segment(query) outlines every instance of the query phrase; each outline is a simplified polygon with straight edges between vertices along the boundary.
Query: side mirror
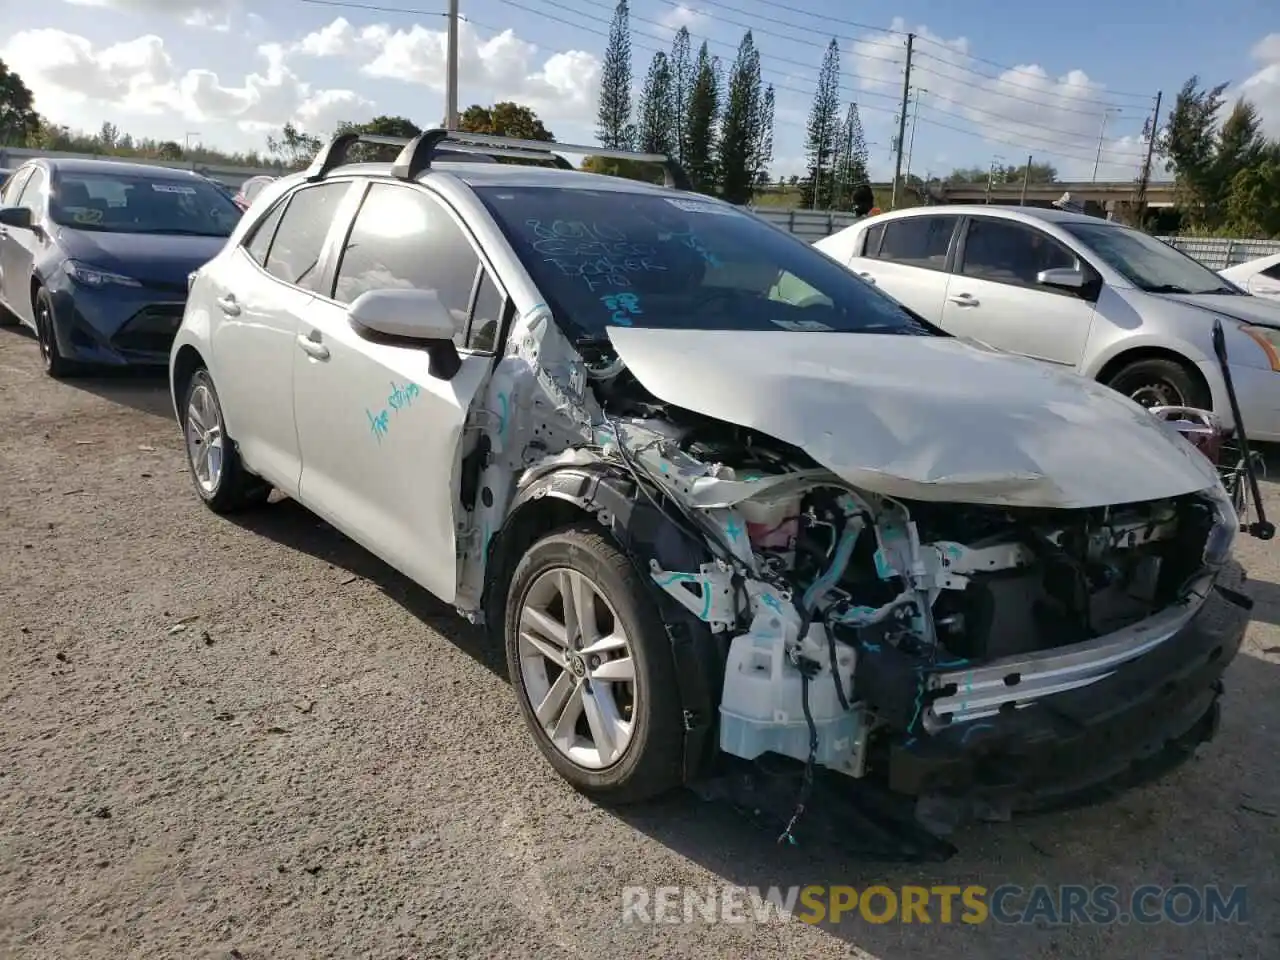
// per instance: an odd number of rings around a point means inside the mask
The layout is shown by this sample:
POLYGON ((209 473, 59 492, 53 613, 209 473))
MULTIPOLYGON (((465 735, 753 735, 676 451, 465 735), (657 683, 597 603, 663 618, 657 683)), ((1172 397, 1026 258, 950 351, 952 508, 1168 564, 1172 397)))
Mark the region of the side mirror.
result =
POLYGON ((367 291, 355 299, 347 308, 348 319, 356 333, 366 339, 391 345, 424 348, 430 357, 430 373, 442 380, 451 380, 461 368, 461 360, 453 341, 455 330, 454 320, 434 290, 394 288, 367 291))
POLYGON ((1056 268, 1040 271, 1036 276, 1037 283, 1041 285, 1077 291, 1082 290, 1086 284, 1084 274, 1079 270, 1064 268, 1056 268))
POLYGON ((33 229, 34 223, 31 209, 24 207, 6 207, 0 209, 0 225, 21 229, 29 230, 33 229))

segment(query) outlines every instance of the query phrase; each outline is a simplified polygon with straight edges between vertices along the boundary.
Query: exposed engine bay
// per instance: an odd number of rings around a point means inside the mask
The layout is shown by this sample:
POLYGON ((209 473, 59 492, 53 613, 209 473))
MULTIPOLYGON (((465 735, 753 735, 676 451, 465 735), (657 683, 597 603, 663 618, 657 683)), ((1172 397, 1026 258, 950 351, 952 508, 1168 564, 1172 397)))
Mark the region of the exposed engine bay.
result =
POLYGON ((1094 682, 1169 633, 1159 616, 1179 625, 1194 613, 1208 588, 1206 576, 1229 552, 1235 521, 1228 506, 1204 494, 1076 511, 900 500, 853 489, 794 448, 747 430, 653 401, 625 371, 614 368, 595 381, 606 421, 595 437, 604 458, 619 460, 644 483, 661 488, 682 519, 705 537, 715 556, 698 571, 651 569, 653 581, 716 632, 730 635, 720 718, 720 747, 747 760, 772 752, 862 777, 878 734, 920 735, 1025 706, 1039 697, 1094 682))

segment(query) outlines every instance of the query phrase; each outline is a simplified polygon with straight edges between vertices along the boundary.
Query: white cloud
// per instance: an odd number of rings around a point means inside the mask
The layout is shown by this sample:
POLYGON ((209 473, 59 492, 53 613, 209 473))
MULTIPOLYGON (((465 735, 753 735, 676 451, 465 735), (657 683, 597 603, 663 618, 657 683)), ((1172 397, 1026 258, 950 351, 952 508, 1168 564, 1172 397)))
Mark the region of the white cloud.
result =
POLYGON ((178 16, 187 25, 225 31, 229 29, 230 14, 235 0, 63 0, 71 5, 119 10, 150 15, 178 16))
POLYGON ((677 30, 681 27, 686 27, 691 30, 704 26, 711 21, 712 17, 709 13, 692 8, 683 4, 679 4, 664 13, 660 18, 662 25, 673 30, 677 30))
MULTIPOLYGON (((1134 96, 1113 93, 1078 69, 1055 78, 1039 65, 1029 64, 1003 70, 973 58, 967 38, 945 39, 923 27, 917 28, 911 81, 921 101, 915 148, 921 155, 932 137, 952 138, 957 132, 930 125, 932 121, 972 132, 976 154, 1001 155, 1003 164, 1020 165, 1030 153, 1036 161, 1052 163, 1063 179, 1090 179, 1105 115, 1106 128, 1098 171, 1099 180, 1132 180, 1143 158, 1142 125, 1154 105, 1134 96)), ((903 41, 899 35, 855 41, 844 64, 849 72, 860 75, 863 89, 888 93, 900 91, 902 82, 903 41)), ((906 32, 905 22, 899 17, 891 25, 894 30, 906 32)))
POLYGON ((314 89, 286 66, 284 49, 275 43, 257 47, 257 54, 265 61, 265 71, 248 73, 237 85, 224 82, 218 73, 204 69, 177 70, 159 36, 151 35, 97 49, 85 38, 58 30, 44 29, 17 33, 0 52, 0 57, 22 76, 34 93, 38 109, 57 120, 65 116, 101 115, 108 110, 124 115, 149 115, 191 122, 227 122, 249 131, 278 127, 290 120, 310 132, 328 134, 340 119, 360 120, 372 115, 373 103, 353 90, 314 89))
MULTIPOLYGON (((470 22, 459 23, 459 106, 510 99, 528 105, 550 124, 562 120, 581 124, 583 116, 594 116, 601 62, 594 54, 579 50, 560 51, 540 61, 538 46, 522 39, 509 29, 485 39, 470 22)), ((380 24, 358 27, 341 17, 289 47, 292 54, 316 57, 343 57, 359 64, 360 72, 368 77, 423 85, 435 91, 445 91, 447 33, 416 24, 406 29, 380 24)))
POLYGON ((1280 33, 1271 33, 1255 45, 1251 52, 1252 56, 1262 67, 1242 83, 1236 93, 1252 101, 1258 111, 1264 131, 1271 137, 1280 137, 1280 33))

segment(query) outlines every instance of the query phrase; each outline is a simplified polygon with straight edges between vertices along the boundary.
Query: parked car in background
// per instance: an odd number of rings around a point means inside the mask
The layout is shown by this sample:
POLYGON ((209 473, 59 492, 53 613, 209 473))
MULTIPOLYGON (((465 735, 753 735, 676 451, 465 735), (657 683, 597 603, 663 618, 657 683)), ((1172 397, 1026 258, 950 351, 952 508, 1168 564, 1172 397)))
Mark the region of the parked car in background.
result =
POLYGON ((0 192, 0 306, 36 333, 46 372, 57 378, 73 374, 88 365, 164 365, 168 360, 170 343, 183 315, 189 275, 217 253, 240 219, 241 211, 218 187, 194 172, 133 163, 77 159, 34 159, 19 167, 0 192))
POLYGON ((868 218, 817 242, 814 246, 947 332, 1072 370, 1112 387, 1145 406, 1188 406, 1213 410, 1229 426, 1234 425, 1225 386, 1211 343, 1214 318, 1223 318, 1233 380, 1250 437, 1280 442, 1280 306, 1250 296, 1197 261, 1146 233, 1106 220, 1052 209, 951 205, 902 210, 868 218))
MULTIPOLYGON (((577 171, 447 159, 445 131, 424 131, 391 163, 344 163, 352 135, 323 148, 309 169, 268 186, 220 253, 196 274, 171 359, 171 390, 197 496, 216 513, 255 507, 277 487, 504 642, 514 694, 538 749, 578 790, 617 801, 642 799, 707 774, 726 756, 749 762, 769 752, 891 786, 899 807, 968 816, 975 808, 1020 810, 1183 759, 1216 729, 1220 673, 1237 652, 1247 616, 1213 585, 1226 568, 1238 521, 1210 462, 1142 408, 1101 385, 947 335, 798 239, 723 201, 674 188, 686 180, 668 165, 668 187, 577 171)), ((654 157, 516 141, 521 158, 570 149, 653 162, 654 157)))
POLYGON ((235 202, 243 210, 248 209, 254 199, 267 184, 274 182, 275 177, 263 175, 252 177, 246 180, 234 195, 235 202))
POLYGON ((1280 301, 1280 252, 1248 261, 1219 271, 1220 275, 1254 296, 1280 301))

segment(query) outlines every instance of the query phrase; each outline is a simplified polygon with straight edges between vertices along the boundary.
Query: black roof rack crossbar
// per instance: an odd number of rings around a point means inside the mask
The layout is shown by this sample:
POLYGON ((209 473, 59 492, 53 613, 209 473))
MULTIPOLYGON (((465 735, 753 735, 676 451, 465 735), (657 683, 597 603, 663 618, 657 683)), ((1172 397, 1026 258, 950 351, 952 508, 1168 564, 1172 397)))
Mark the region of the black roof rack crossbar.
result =
POLYGON ((352 147, 359 143, 395 146, 402 148, 392 166, 392 175, 400 179, 414 180, 430 167, 433 159, 449 157, 460 153, 553 162, 560 169, 575 169, 561 154, 566 153, 659 164, 663 169, 665 187, 691 191, 692 185, 683 167, 665 154, 636 152, 560 142, 528 140, 464 132, 453 132, 438 128, 424 131, 412 139, 401 137, 349 132, 338 135, 320 149, 305 172, 307 181, 321 180, 329 172, 345 163, 352 147))
POLYGON ((395 146, 403 146, 411 142, 410 138, 372 134, 350 132, 337 135, 329 143, 322 146, 306 170, 306 181, 316 181, 322 179, 329 172, 345 163, 352 147, 359 143, 395 146))
POLYGON ((414 180, 429 168, 437 148, 446 144, 450 150, 527 159, 550 160, 563 169, 573 169, 559 154, 566 153, 660 164, 664 172, 664 183, 667 187, 685 190, 693 189, 688 176, 679 164, 664 154, 632 152, 552 141, 527 140, 489 135, 433 129, 424 132, 406 144, 393 166, 392 174, 401 179, 414 180))

